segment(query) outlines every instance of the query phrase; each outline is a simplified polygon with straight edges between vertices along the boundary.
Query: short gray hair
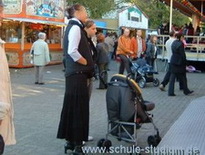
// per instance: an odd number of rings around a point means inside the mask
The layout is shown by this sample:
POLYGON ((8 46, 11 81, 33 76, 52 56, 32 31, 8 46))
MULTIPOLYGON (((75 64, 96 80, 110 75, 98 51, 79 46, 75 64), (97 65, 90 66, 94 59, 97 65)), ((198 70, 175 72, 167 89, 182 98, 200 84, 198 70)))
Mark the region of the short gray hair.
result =
POLYGON ((46 37, 46 33, 40 32, 38 35, 39 39, 45 39, 46 37))

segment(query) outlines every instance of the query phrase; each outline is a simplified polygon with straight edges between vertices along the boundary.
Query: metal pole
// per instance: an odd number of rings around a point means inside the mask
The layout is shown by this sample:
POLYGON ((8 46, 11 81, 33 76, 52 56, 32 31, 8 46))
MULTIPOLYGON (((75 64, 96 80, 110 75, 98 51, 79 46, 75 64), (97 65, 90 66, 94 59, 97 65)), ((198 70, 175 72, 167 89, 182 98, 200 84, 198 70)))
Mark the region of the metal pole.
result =
POLYGON ((22 30, 21 37, 22 35, 21 40, 21 51, 25 50, 24 49, 24 45, 25 31, 25 22, 22 22, 22 30))
POLYGON ((172 26, 172 19, 173 5, 173 0, 170 0, 170 21, 169 24, 170 22, 169 28, 170 33, 171 32, 172 26))

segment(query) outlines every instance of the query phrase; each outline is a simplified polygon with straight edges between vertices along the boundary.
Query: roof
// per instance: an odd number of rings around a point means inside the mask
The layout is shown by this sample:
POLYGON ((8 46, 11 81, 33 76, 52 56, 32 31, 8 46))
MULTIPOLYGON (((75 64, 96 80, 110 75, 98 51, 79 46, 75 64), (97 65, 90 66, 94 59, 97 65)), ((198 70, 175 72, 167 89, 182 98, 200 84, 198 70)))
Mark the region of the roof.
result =
MULTIPOLYGON (((177 9, 184 14, 190 17, 192 17, 193 14, 197 14, 200 18, 201 17, 202 22, 203 21, 205 21, 205 0, 173 0, 173 8, 176 8, 177 9)), ((170 0, 161 0, 159 1, 164 2, 168 5, 170 5, 170 0)))
POLYGON ((133 5, 125 7, 118 12, 119 13, 120 13, 130 8, 136 8, 147 18, 149 18, 139 7, 135 5, 133 5))

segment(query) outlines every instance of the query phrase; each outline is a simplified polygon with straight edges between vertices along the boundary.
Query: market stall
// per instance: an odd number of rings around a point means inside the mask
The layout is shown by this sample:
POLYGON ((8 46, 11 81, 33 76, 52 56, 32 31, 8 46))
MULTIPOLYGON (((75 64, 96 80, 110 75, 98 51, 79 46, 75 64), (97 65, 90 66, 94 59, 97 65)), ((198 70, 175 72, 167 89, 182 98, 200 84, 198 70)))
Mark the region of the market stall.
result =
POLYGON ((50 64, 56 64, 62 62, 62 46, 63 26, 65 25, 64 20, 64 8, 65 4, 64 0, 4 0, 5 5, 4 14, 4 20, 1 28, 0 29, 0 34, 2 39, 6 41, 5 47, 6 53, 10 67, 20 68, 31 67, 30 60, 30 56, 29 52, 33 42, 37 40, 37 34, 40 32, 45 32, 47 35, 46 43, 47 42, 49 46, 51 60, 50 64))

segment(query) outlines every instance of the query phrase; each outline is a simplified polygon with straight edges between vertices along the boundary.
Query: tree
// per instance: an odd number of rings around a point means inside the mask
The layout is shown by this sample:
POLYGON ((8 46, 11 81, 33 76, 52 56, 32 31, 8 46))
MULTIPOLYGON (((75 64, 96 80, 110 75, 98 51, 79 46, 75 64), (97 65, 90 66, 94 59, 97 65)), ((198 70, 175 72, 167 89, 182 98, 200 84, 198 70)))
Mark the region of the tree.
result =
MULTIPOLYGON (((121 0, 125 2, 130 2, 135 5, 139 7, 149 18, 149 28, 151 28, 155 29, 161 24, 164 22, 169 22, 169 6, 163 3, 158 0, 121 0)), ((179 26, 181 26, 185 24, 190 22, 187 16, 184 15, 178 11, 174 9, 173 10, 173 23, 179 26)))
POLYGON ((90 16, 90 18, 91 18, 95 19, 100 18, 106 13, 114 9, 115 8, 115 4, 114 0, 67 0, 69 6, 70 5, 77 3, 82 4, 87 9, 90 16))

